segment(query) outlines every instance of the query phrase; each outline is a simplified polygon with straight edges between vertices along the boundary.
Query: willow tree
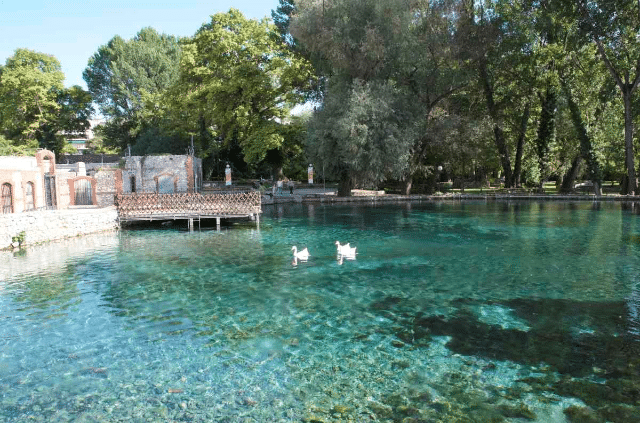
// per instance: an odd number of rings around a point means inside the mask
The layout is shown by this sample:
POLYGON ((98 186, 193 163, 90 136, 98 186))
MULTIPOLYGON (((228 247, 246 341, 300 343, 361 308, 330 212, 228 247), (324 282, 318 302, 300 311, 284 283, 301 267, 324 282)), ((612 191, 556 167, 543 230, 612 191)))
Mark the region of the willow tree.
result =
MULTIPOLYGON (((305 51, 309 51, 316 69, 328 82, 320 110, 314 117, 315 121, 327 119, 328 122, 315 122, 318 127, 332 128, 331 121, 349 116, 359 119, 354 124, 367 132, 367 137, 354 137, 348 132, 332 131, 332 137, 342 134, 333 144, 326 142, 323 147, 312 150, 323 154, 317 160, 332 161, 339 156, 344 162, 335 167, 338 173, 331 175, 341 180, 341 193, 348 194, 348 185, 356 181, 362 185, 376 184, 385 179, 405 179, 409 192, 413 174, 425 171, 424 162, 426 150, 432 139, 426 135, 434 117, 432 112, 442 101, 464 86, 465 82, 455 58, 450 22, 454 2, 438 2, 399 0, 339 0, 325 3, 309 0, 296 1, 296 13, 291 24, 291 31, 305 51), (375 155, 399 147, 407 149, 401 154, 388 155, 384 167, 373 161, 368 164, 348 155, 360 148, 355 144, 365 142, 363 147, 375 155), (373 114, 375 104, 393 114, 384 112, 385 118, 378 121, 366 119, 361 114, 363 109, 349 99, 360 97, 364 94, 373 114), (399 130, 403 135, 400 144, 396 135, 399 130), (389 126, 383 131, 379 129, 380 124, 389 126), (337 101, 330 96, 336 96, 342 100, 337 101), (336 87, 347 91, 341 93, 336 87)), ((318 143, 321 138, 315 137, 309 140, 318 143)))
POLYGON ((407 169, 412 136, 408 133, 412 128, 405 125, 404 107, 394 86, 389 82, 355 80, 345 87, 334 80, 330 87, 323 105, 314 115, 310 123, 308 149, 316 164, 322 165, 323 169, 340 180, 339 196, 349 196, 353 186, 373 187, 388 178, 398 179, 407 169))
POLYGON ((194 36, 183 44, 183 53, 180 65, 180 77, 169 94, 175 116, 182 114, 187 120, 181 123, 196 136, 203 154, 212 155, 220 145, 238 144, 246 163, 257 163, 265 159, 269 151, 281 149, 285 140, 281 131, 288 118, 291 108, 303 101, 302 90, 306 88, 313 78, 312 68, 308 62, 290 50, 281 40, 277 28, 266 19, 260 20, 247 19, 237 9, 232 9, 227 13, 219 13, 211 17, 211 21, 203 25, 194 36))

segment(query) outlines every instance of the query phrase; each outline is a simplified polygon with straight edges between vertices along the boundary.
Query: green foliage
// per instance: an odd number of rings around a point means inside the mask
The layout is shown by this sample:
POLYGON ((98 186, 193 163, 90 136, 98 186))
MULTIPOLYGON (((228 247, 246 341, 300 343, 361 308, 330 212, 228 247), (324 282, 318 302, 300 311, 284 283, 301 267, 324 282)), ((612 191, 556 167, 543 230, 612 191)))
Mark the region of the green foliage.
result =
POLYGON ((35 140, 30 140, 25 143, 21 143, 12 141, 7 139, 2 135, 0 133, 0 156, 33 156, 36 152, 38 148, 38 142, 35 140))
POLYGON ((26 234, 25 231, 21 231, 18 235, 12 237, 12 243, 18 243, 20 247, 24 242, 26 238, 26 234))
POLYGON ((42 130, 43 126, 55 119, 60 107, 57 101, 58 94, 63 88, 64 75, 59 62, 55 57, 25 49, 17 49, 13 56, 9 57, 0 75, 0 130, 4 136, 15 141, 20 144, 26 144, 30 140, 36 139, 38 132, 42 130))
POLYGON ((437 2, 393 0, 364 1, 342 0, 324 4, 308 0, 302 0, 296 4, 297 13, 291 25, 291 31, 307 50, 311 50, 316 69, 325 74, 331 89, 326 92, 322 112, 314 116, 315 129, 310 141, 321 144, 316 147, 310 146, 316 161, 333 162, 337 150, 347 148, 340 156, 341 161, 330 167, 329 172, 342 179, 353 179, 356 183, 374 185, 387 178, 401 179, 426 172, 425 153, 435 150, 436 140, 431 134, 440 121, 432 112, 447 99, 467 84, 467 78, 457 56, 450 19, 453 15, 455 2, 437 2), (398 150, 386 156, 389 166, 381 165, 377 154, 389 152, 393 143, 397 143, 398 150), (346 118, 354 119, 349 131, 338 131, 341 125, 347 128, 346 118), (367 114, 385 117, 378 122, 363 118, 367 114), (371 157, 359 156, 362 151, 368 151, 371 157), (353 99, 366 101, 359 107, 353 99), (322 139, 321 133, 330 134, 328 139, 322 139), (364 164, 371 158, 371 165, 364 164))
POLYGON ((409 147, 412 139, 406 135, 407 128, 403 125, 403 121, 397 89, 390 83, 368 82, 356 80, 353 84, 333 86, 327 95, 323 108, 314 115, 310 123, 309 150, 310 158, 317 166, 321 163, 330 177, 337 179, 349 178, 361 186, 374 187, 387 178, 398 178, 403 174, 408 164, 409 147))
POLYGON ((279 4, 277 8, 271 12, 271 14, 274 24, 277 28, 283 42, 290 45, 294 45, 294 40, 289 31, 291 16, 295 9, 295 2, 292 0, 279 0, 279 4))
POLYGON ((634 126, 635 112, 632 107, 634 98, 637 94, 637 89, 640 84, 640 38, 637 31, 640 26, 640 3, 634 0, 620 0, 594 1, 580 0, 566 4, 564 12, 567 16, 576 19, 585 38, 584 42, 592 42, 596 45, 600 58, 617 86, 623 103, 624 123, 624 147, 627 184, 624 189, 627 194, 635 194, 637 187, 635 168, 636 153, 634 142, 634 126))
POLYGON ((97 52, 89 59, 89 63, 83 74, 89 90, 103 115, 108 119, 103 132, 104 144, 111 147, 122 148, 136 143, 139 135, 146 126, 153 126, 145 120, 143 110, 149 95, 160 95, 175 83, 178 77, 181 51, 178 38, 169 35, 159 34, 154 28, 143 28, 131 40, 125 40, 118 36, 113 37, 106 45, 100 46, 97 52))
POLYGON ((180 79, 166 97, 167 115, 177 128, 195 135, 201 152, 206 156, 213 156, 223 147, 231 147, 235 142, 240 146, 244 160, 251 165, 263 161, 268 151, 281 148, 284 142, 282 127, 288 118, 290 107, 302 101, 301 90, 308 86, 313 77, 312 69, 306 61, 293 53, 281 42, 276 27, 266 21, 247 20, 238 10, 232 9, 227 13, 213 15, 210 22, 202 26, 194 36, 183 44, 180 79))
POLYGON ((23 49, 18 49, 13 56, 8 59, 0 74, 0 133, 12 141, 16 151, 31 150, 35 140, 42 147, 51 150, 60 155, 68 148, 65 136, 84 131, 90 126, 88 120, 93 112, 91 95, 78 86, 63 89, 64 76, 60 69, 60 63, 52 56, 23 49))

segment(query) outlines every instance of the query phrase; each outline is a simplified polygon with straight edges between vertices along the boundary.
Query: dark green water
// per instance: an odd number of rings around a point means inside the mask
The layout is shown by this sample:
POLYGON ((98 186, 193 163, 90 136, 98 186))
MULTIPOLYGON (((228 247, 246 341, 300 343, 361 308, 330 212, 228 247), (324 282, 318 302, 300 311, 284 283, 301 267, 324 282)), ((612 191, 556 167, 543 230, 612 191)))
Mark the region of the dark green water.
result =
POLYGON ((634 208, 619 204, 569 203, 468 203, 367 206, 290 205, 267 208, 259 225, 235 225, 221 231, 127 230, 116 234, 59 243, 0 261, 0 348, 0 422, 52 421, 153 422, 514 422, 634 422, 640 417, 640 219, 634 208), (358 247, 357 259, 337 261, 335 240, 358 247), (292 263, 291 246, 309 247, 309 261, 292 263), (72 242, 92 242, 91 247, 72 247, 72 242))

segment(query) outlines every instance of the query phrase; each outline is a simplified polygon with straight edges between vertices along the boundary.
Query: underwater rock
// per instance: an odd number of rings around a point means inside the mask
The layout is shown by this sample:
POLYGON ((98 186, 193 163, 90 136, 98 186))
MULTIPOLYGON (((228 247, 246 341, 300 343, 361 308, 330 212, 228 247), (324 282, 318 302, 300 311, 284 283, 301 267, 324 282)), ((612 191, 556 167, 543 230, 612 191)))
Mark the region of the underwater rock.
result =
POLYGON ((480 356, 498 360, 508 360, 533 365, 543 362, 555 368, 558 372, 575 376, 585 376, 593 373, 594 368, 603 369, 606 376, 615 377, 630 375, 638 376, 640 367, 640 340, 631 335, 625 318, 627 311, 623 302, 602 303, 547 299, 519 299, 499 303, 525 322, 530 329, 526 331, 511 329, 483 322, 467 307, 460 308, 453 316, 415 316, 413 330, 415 340, 425 335, 452 337, 446 347, 459 354, 480 356))
POLYGON ((374 401, 369 401, 367 405, 370 410, 379 418, 382 419, 391 418, 393 415, 393 410, 391 406, 387 405, 374 401))
POLYGON ((405 343, 401 341, 397 340, 392 340, 391 343, 393 347, 397 348, 401 348, 405 346, 405 343))
POLYGON ((370 308, 377 311, 388 310, 392 309, 396 305, 402 302, 404 300, 399 297, 390 296, 382 299, 378 301, 373 302, 370 306, 370 308))
POLYGON ((338 405, 340 404, 333 406, 332 411, 333 413, 344 414, 348 413, 350 410, 349 408, 343 405, 338 405))
POLYGON ((605 406, 611 403, 636 404, 640 401, 640 380, 631 381, 633 380, 620 379, 608 380, 603 384, 581 379, 564 378, 553 385, 554 392, 562 396, 579 398, 588 405, 593 406, 605 406))
POLYGON ((417 393, 411 397, 411 401, 413 402, 422 403, 431 403, 432 401, 432 397, 431 393, 427 391, 417 393))
POLYGON ((599 414, 603 416, 606 421, 614 423, 640 423, 640 408, 626 405, 620 405, 612 404, 604 407, 598 410, 599 414))
POLYGON ((570 406, 563 411, 565 415, 570 423, 604 423, 604 419, 598 415, 593 409, 586 407, 574 406, 570 406))
POLYGON ((529 409, 527 405, 523 403, 518 404, 520 405, 500 404, 497 408, 503 416, 510 418, 521 418, 529 420, 536 420, 537 417, 535 413, 529 409))
POLYGON ((472 421, 476 422, 491 423, 502 423, 506 421, 505 417, 497 410, 487 405, 481 405, 464 410, 468 413, 468 414, 472 421))
POLYGON ((398 394, 392 394, 390 395, 389 395, 383 400, 385 404, 386 404, 394 408, 398 408, 399 407, 408 405, 409 402, 407 398, 402 395, 398 394))
POLYGON ((305 423, 327 423, 326 420, 323 419, 314 415, 310 416, 307 416, 302 419, 302 422, 305 423))

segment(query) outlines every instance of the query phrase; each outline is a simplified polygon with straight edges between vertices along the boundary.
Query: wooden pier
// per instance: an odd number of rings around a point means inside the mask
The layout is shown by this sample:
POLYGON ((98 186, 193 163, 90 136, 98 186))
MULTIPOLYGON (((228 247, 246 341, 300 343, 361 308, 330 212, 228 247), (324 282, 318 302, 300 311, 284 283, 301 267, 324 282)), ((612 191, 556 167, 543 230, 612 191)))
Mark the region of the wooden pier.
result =
POLYGON ((259 218, 261 211, 261 195, 258 191, 211 194, 189 193, 164 194, 152 193, 129 193, 116 195, 115 202, 120 222, 167 220, 187 220, 189 224, 189 230, 193 229, 194 222, 199 222, 203 219, 216 219, 216 225, 220 226, 220 219, 249 218, 259 223, 259 218))

